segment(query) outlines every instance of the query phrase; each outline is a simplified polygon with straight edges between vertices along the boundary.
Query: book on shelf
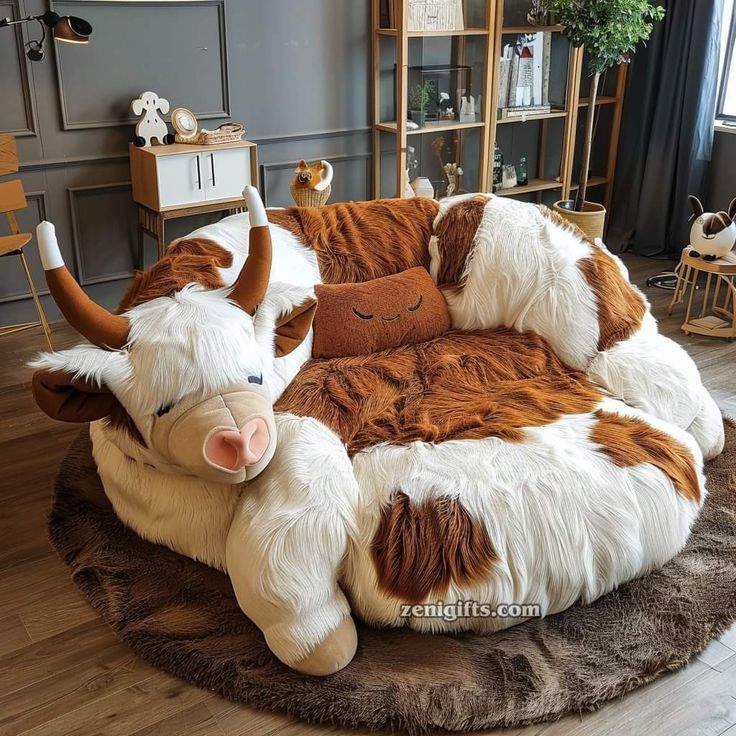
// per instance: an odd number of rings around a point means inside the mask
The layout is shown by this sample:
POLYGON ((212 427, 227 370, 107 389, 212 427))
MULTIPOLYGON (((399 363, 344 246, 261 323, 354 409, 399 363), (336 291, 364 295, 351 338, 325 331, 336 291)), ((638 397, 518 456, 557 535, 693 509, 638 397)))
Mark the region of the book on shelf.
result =
POLYGON ((498 108, 501 109, 508 107, 511 69, 513 54, 513 47, 508 44, 504 47, 502 58, 500 59, 499 76, 498 108))
POLYGON ((549 104, 540 105, 523 105, 504 108, 501 112, 500 119, 504 120, 509 119, 515 119, 538 115, 547 114, 553 111, 549 104))
MULTIPOLYGON (((499 64, 499 89, 498 108, 501 110, 526 108, 528 114, 531 107, 541 108, 536 112, 550 112, 549 100, 551 42, 551 32, 539 32, 518 35, 516 43, 505 45, 499 64), (546 105, 547 110, 541 109, 546 105)), ((502 114, 502 118, 511 117, 521 117, 521 114, 509 116, 502 114)))

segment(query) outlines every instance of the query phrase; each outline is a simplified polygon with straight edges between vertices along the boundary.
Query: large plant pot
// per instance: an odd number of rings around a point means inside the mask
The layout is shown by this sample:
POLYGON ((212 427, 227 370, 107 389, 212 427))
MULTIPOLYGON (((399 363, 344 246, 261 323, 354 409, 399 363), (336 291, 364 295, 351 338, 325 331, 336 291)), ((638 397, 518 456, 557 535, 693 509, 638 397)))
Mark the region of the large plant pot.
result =
POLYGON ((564 200, 556 202, 553 206, 553 210, 567 220, 578 226, 591 239, 602 238, 605 226, 606 210, 604 206, 597 203, 589 202, 584 202, 584 211, 578 212, 574 210, 574 200, 564 200))

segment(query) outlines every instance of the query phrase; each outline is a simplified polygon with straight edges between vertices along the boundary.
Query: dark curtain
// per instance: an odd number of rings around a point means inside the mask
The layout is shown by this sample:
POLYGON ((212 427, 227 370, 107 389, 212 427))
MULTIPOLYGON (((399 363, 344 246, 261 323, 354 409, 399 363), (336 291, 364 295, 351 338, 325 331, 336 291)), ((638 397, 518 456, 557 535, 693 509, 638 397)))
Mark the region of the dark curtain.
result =
POLYGON ((618 152, 614 196, 606 244, 614 250, 632 250, 641 255, 677 258, 689 239, 689 215, 688 194, 694 194, 704 199, 707 167, 711 156, 717 87, 723 0, 654 0, 666 8, 665 20, 657 24, 646 46, 639 49, 632 59, 618 152))

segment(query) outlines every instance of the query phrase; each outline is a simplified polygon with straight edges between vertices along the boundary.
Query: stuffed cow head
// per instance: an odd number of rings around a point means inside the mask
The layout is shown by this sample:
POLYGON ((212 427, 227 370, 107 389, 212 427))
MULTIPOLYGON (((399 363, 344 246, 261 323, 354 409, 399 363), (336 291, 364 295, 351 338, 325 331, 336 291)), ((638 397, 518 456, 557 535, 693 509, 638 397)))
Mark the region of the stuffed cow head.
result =
POLYGON ((234 484, 257 476, 272 458, 277 441, 272 406, 275 356, 286 355, 303 341, 310 329, 316 303, 303 290, 281 291, 269 300, 267 293, 272 256, 271 239, 265 210, 256 189, 248 187, 244 193, 250 214, 249 254, 233 287, 214 289, 192 282, 117 315, 89 300, 64 265, 51 223, 41 223, 38 232, 39 247, 50 292, 69 323, 90 342, 71 349, 42 355, 34 364, 33 390, 37 403, 49 415, 59 420, 82 422, 102 420, 127 435, 135 445, 135 457, 165 472, 193 475, 209 481, 234 484))

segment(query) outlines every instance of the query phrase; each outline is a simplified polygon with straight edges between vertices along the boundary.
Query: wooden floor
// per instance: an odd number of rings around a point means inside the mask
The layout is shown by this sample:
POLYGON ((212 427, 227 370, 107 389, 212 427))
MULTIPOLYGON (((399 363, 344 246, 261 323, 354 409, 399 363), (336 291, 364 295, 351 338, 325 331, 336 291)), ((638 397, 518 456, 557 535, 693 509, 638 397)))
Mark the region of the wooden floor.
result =
MULTIPOLYGON (((44 736, 128 736, 235 736, 249 734, 287 735, 337 733, 341 730, 309 726, 285 717, 237 707, 211 694, 180 682, 142 663, 117 641, 86 604, 51 551, 46 537, 45 518, 57 465, 77 428, 49 421, 34 407, 28 387, 30 372, 23 364, 43 346, 40 332, 34 331, 0 339, 0 564, 0 734, 44 736)), ((736 736, 736 632, 734 628, 685 668, 581 718, 575 714, 555 723, 492 733, 496 735, 553 736, 624 734, 631 736, 688 734, 736 736)), ((704 338, 686 338, 679 330, 679 315, 662 321, 662 330, 686 346, 699 365, 706 383, 723 409, 736 417, 736 344, 704 338)), ((633 280, 641 284, 666 263, 628 258, 633 280)), ((648 290, 657 317, 664 317, 670 292, 648 290)), ((59 327, 53 335, 56 348, 75 343, 71 329, 59 327)))

